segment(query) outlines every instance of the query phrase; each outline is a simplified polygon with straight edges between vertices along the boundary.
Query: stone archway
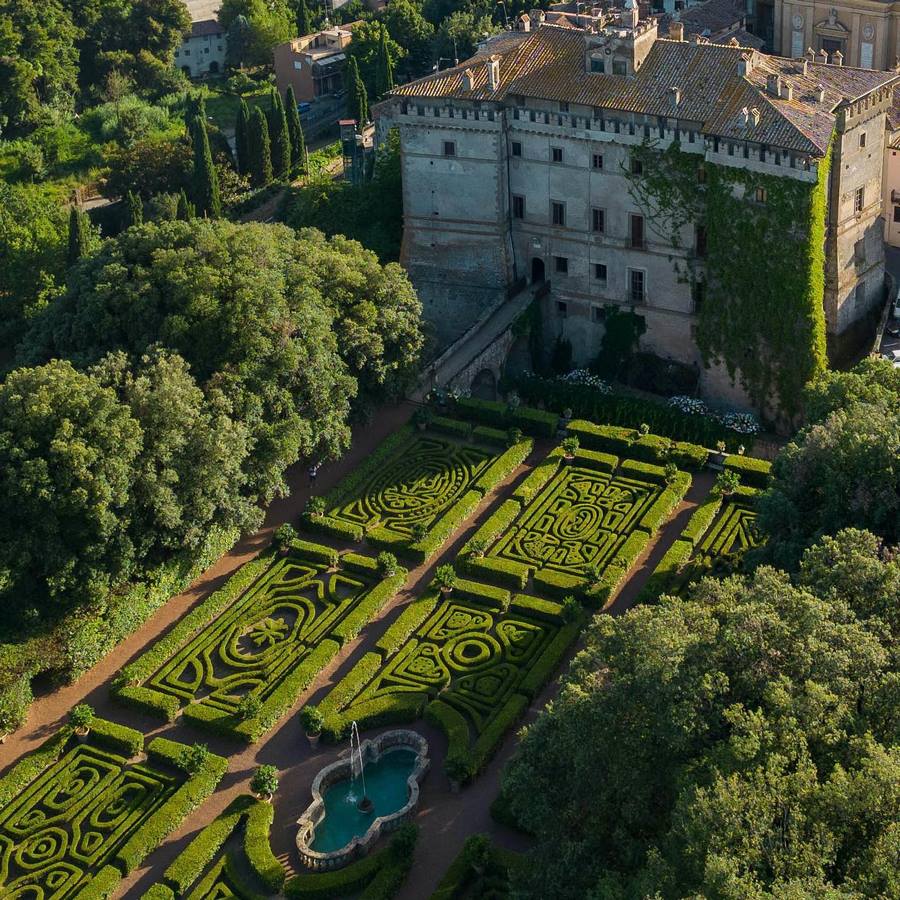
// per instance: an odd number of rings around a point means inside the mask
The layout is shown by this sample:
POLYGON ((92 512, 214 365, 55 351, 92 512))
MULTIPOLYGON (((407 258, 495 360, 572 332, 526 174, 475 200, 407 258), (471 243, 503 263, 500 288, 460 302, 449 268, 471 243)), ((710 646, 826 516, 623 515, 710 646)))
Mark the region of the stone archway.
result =
POLYGON ((533 257, 531 267, 531 280, 532 284, 539 284, 544 282, 545 278, 545 265, 543 259, 537 257, 533 257))
POLYGON ((218 61, 212 60, 209 65, 209 74, 219 74, 219 65, 218 61))
POLYGON ((471 396, 475 397, 479 399, 492 400, 497 399, 497 377, 492 369, 486 368, 479 371, 472 380, 471 387, 471 396))

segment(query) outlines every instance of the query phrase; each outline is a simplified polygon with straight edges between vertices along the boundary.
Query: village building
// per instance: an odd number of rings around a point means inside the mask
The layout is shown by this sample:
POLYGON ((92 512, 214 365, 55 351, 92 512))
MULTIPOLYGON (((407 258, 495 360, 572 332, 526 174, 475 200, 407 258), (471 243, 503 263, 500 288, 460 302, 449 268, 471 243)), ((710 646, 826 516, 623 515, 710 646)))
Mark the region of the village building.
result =
POLYGON ((223 72, 225 65, 227 45, 225 28, 224 30, 215 17, 192 21, 191 29, 175 52, 174 64, 189 77, 196 78, 223 72))
MULTIPOLYGON (((699 37, 685 42, 681 23, 672 22, 669 39, 658 39, 656 18, 643 19, 629 0, 628 8, 588 29, 542 25, 499 35, 463 64, 396 88, 375 110, 380 135, 395 126, 400 133, 404 212, 402 257, 440 342, 446 344, 469 328, 485 311, 525 285, 548 282, 543 301, 544 340, 569 339, 575 362, 586 362, 598 352, 609 308, 638 310, 646 325, 640 349, 701 368, 701 390, 708 398, 746 404, 747 393, 727 367, 702 357, 695 333, 704 299, 704 257, 709 237, 702 222, 682 222, 674 233, 640 198, 642 147, 663 151, 677 141, 680 152, 696 159, 691 178, 699 180, 709 165, 737 175, 776 178, 773 184, 821 186, 821 231, 809 235, 810 252, 819 254, 821 275, 813 272, 811 291, 819 291, 832 359, 854 352, 884 294, 882 183, 886 120, 897 75, 826 63, 820 56, 780 59, 737 43, 713 44, 699 37)), ((804 230, 808 223, 779 221, 765 188, 734 187, 735 195, 755 217, 773 212, 768 237, 777 246, 780 235, 804 230)), ((732 264, 747 281, 766 279, 768 261, 734 247, 732 264)))

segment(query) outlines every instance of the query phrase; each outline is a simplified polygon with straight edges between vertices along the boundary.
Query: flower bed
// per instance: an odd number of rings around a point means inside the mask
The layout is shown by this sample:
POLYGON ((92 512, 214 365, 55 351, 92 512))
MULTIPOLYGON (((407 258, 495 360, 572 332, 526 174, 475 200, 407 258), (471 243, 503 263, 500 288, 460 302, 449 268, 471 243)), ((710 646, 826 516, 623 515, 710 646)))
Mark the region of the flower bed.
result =
POLYGON ((334 549, 309 542, 293 541, 283 556, 271 550, 239 570, 225 586, 185 616, 174 629, 118 675, 112 693, 120 700, 170 720, 182 709, 183 718, 200 726, 252 742, 274 725, 327 662, 395 595, 407 577, 403 569, 381 581, 374 572, 375 560, 349 553, 346 562, 335 568, 339 555, 334 549))

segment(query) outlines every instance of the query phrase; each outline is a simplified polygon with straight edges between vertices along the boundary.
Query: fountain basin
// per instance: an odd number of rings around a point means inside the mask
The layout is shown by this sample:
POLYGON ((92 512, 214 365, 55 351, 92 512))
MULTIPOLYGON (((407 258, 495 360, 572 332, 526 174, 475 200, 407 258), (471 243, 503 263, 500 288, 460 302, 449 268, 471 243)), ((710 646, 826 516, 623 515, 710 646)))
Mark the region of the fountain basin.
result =
POLYGON ((332 763, 317 774, 311 789, 313 800, 298 821, 297 847, 301 859, 308 868, 319 871, 339 868, 366 853, 382 834, 393 831, 410 818, 419 800, 419 785, 429 766, 427 741, 415 731, 397 729, 360 743, 360 754, 365 766, 366 797, 373 804, 370 812, 359 808, 362 795, 361 779, 354 780, 350 757, 332 763))

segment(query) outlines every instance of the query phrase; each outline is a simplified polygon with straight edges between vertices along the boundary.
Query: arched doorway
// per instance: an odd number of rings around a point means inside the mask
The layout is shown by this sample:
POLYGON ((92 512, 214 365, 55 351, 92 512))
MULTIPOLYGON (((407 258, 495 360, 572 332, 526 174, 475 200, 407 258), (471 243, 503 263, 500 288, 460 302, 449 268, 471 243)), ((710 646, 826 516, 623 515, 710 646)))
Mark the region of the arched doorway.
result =
POLYGON ((218 61, 210 61, 209 68, 209 74, 219 74, 219 65, 218 61))
POLYGON ((489 369, 484 369, 479 372, 472 381, 471 388, 471 396, 480 399, 489 400, 493 400, 497 399, 496 379, 494 372, 489 369))
POLYGON ((184 64, 181 68, 182 72, 188 77, 191 77, 191 71, 190 66, 184 64))
POLYGON ((531 280, 532 284, 537 284, 542 283, 545 279, 545 267, 543 259, 533 256, 531 270, 531 280))

